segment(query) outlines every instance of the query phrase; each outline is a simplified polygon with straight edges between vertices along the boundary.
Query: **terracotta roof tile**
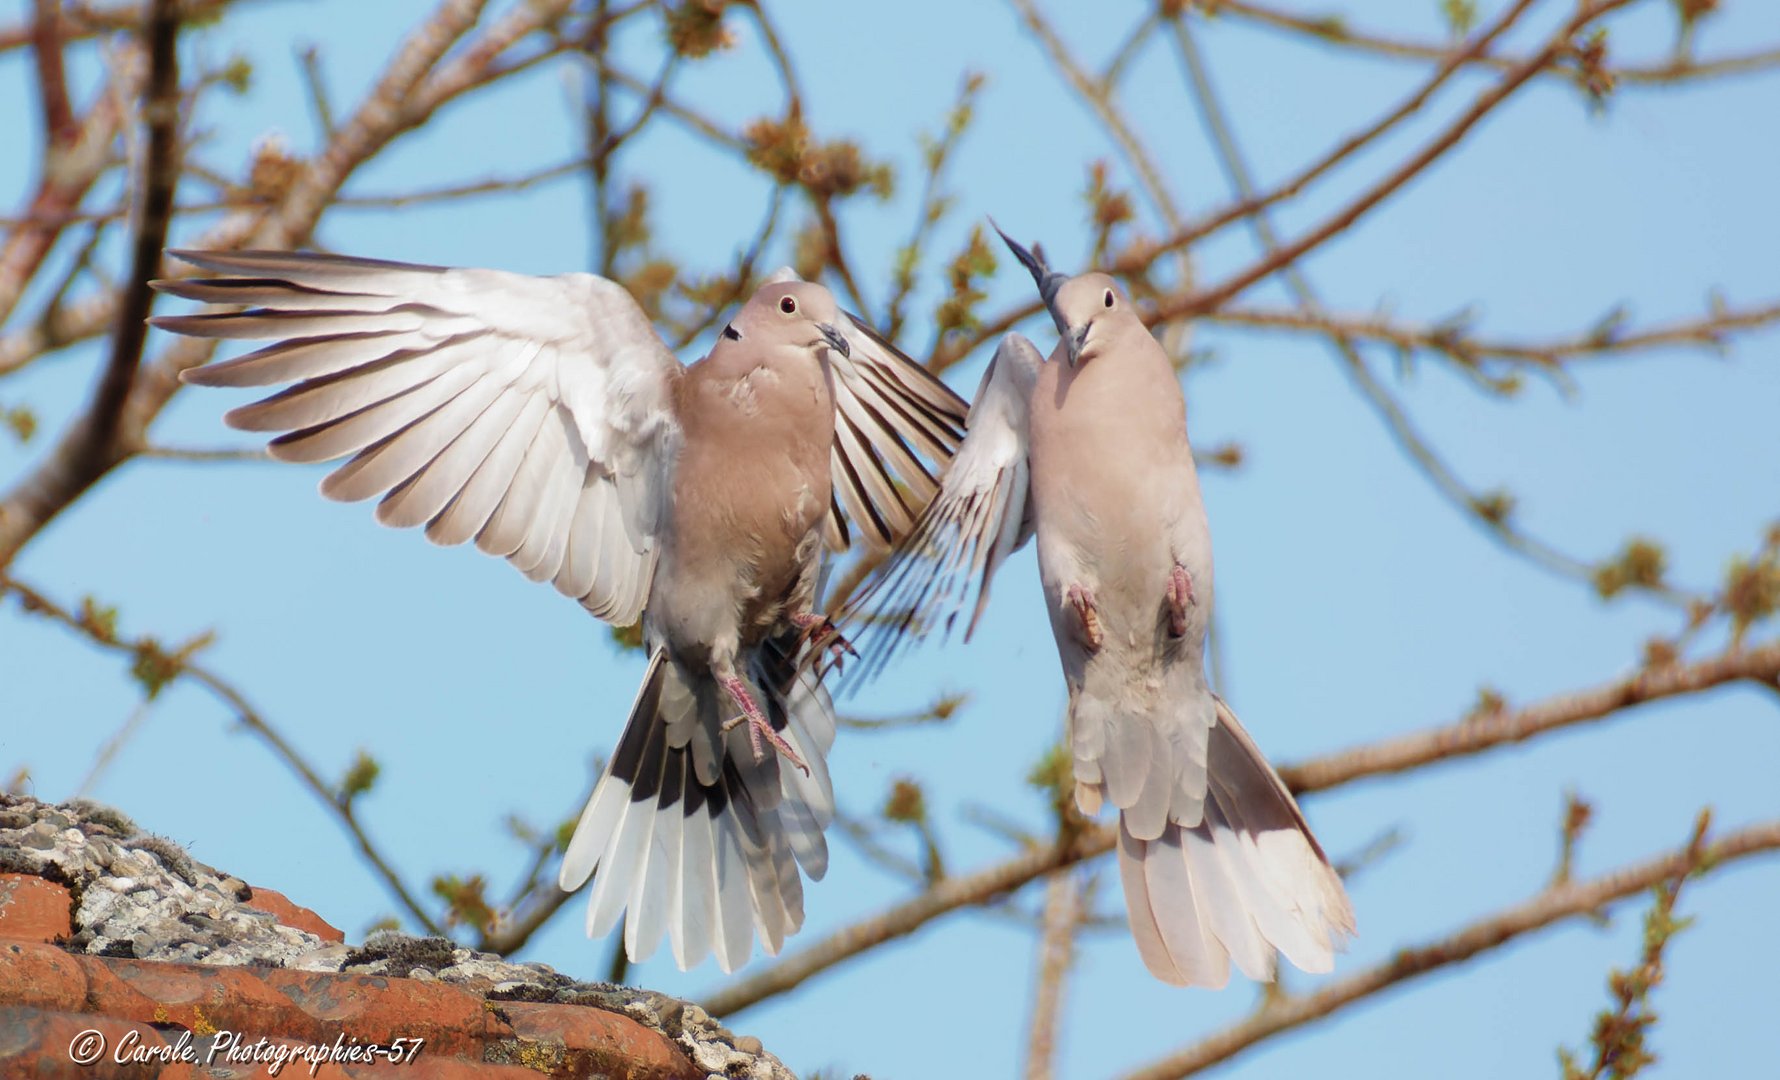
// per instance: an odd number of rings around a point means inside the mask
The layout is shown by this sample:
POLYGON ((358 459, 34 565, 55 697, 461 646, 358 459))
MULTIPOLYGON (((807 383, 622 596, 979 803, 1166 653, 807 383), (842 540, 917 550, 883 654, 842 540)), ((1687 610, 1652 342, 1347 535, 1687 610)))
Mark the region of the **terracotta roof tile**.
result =
POLYGON ((65 887, 37 876, 14 873, 0 874, 0 937, 13 939, 45 942, 68 938, 72 933, 70 913, 70 893, 65 887))
POLYGON ((280 892, 259 887, 253 887, 249 898, 244 902, 246 906, 272 914, 281 924, 311 933, 327 941, 342 943, 346 939, 342 931, 329 924, 311 909, 295 904, 280 892))
MULTIPOLYGON (((711 1074, 784 1080, 791 1075, 754 1040, 730 1034, 695 1005, 628 988, 577 982, 537 964, 516 964, 442 940, 375 935, 367 945, 348 949, 340 931, 276 891, 249 888, 193 861, 161 839, 146 843, 122 815, 95 816, 82 806, 51 807, 0 794, 0 865, 40 870, 0 874, 0 1076, 233 1080, 272 1076, 271 1061, 202 1057, 230 1040, 292 1055, 332 1046, 389 1046, 396 1038, 425 1040, 413 1062, 324 1064, 316 1077, 469 1080, 605 1077, 614 1080, 701 1080, 711 1074), (97 1064, 80 1065, 70 1051, 83 1040, 104 1040, 97 1064)), ((279 1076, 308 1076, 311 1064, 305 1060, 285 1065, 279 1076)))

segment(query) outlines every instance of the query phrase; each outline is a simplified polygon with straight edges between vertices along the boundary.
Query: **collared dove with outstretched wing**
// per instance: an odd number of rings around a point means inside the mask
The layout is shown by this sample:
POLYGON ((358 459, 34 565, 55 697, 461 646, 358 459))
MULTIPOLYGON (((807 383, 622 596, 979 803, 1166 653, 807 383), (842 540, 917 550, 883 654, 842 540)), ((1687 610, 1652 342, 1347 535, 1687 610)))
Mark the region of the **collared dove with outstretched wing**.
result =
POLYGON ((994 572, 1010 553, 1036 534, 1042 584, 1068 689, 1067 735, 1078 807, 1092 815, 1107 801, 1119 812, 1118 858, 1131 930, 1148 969, 1171 984, 1223 986, 1232 960, 1251 979, 1271 979, 1278 951, 1306 971, 1325 972, 1355 924, 1348 897, 1290 793, 1204 675, 1204 644, 1213 598, 1211 540, 1186 430, 1184 398, 1174 366, 1111 278, 1098 273, 1067 278, 1003 236, 1033 276, 1061 337, 1048 361, 1018 333, 1002 340, 968 414, 968 433, 936 498, 876 580, 849 602, 838 622, 856 633, 864 658, 854 677, 870 677, 896 649, 971 610, 966 639, 983 609, 994 572))
POLYGON ((586 930, 606 934, 626 910, 624 945, 633 960, 650 956, 665 935, 683 969, 713 953, 726 972, 748 959, 756 932, 770 954, 803 924, 802 873, 820 880, 828 864, 824 831, 835 811, 825 759, 836 732, 831 702, 802 656, 846 643, 814 606, 824 547, 843 548, 856 530, 869 545, 888 546, 910 528, 938 487, 935 477, 962 439, 965 404, 942 383, 839 308, 827 289, 782 273, 752 294, 701 362, 683 367, 621 285, 587 273, 547 278, 312 254, 174 251, 211 276, 156 282, 161 292, 245 310, 156 318, 155 326, 186 335, 274 342, 244 356, 185 371, 184 381, 212 387, 291 386, 226 415, 231 427, 280 434, 269 443, 273 457, 298 462, 344 461, 320 485, 330 499, 380 498, 375 517, 387 526, 421 526, 436 544, 474 543, 620 626, 642 620, 649 666, 623 732, 568 845, 558 880, 571 891, 592 877, 586 930))

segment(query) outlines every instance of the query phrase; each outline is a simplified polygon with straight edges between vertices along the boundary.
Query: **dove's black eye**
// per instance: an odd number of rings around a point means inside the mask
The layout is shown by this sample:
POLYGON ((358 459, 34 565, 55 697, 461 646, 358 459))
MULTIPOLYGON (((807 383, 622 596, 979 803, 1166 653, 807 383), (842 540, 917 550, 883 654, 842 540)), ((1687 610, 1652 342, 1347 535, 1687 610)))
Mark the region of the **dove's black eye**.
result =
POLYGON ((787 314, 792 314, 796 312, 797 308, 797 304, 794 298, 790 296, 786 296, 781 299, 779 306, 781 311, 787 314))
POLYGON ((723 336, 731 340, 741 340, 742 336, 735 328, 732 323, 725 326, 722 332, 723 336))
POLYGON ((1104 306, 1109 309, 1113 307, 1115 302, 1115 295, 1112 289, 1107 289, 1104 295, 1104 306))

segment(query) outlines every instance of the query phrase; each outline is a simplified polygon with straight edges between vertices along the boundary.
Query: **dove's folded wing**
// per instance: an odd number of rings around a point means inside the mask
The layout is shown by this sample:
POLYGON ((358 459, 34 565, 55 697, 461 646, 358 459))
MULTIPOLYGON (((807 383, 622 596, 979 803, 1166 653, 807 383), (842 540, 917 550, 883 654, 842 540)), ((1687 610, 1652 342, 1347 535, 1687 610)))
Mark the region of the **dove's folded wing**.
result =
POLYGON ((375 517, 387 526, 425 525, 428 538, 443 545, 474 539, 481 550, 507 559, 533 580, 547 580, 602 618, 623 626, 637 620, 649 592, 679 432, 672 390, 681 369, 633 299, 618 284, 586 273, 540 278, 489 270, 441 268, 316 254, 188 251, 171 253, 216 276, 156 282, 161 292, 210 303, 248 305, 241 311, 156 318, 155 325, 185 335, 275 342, 244 356, 184 372, 184 381, 206 386, 247 387, 293 384, 275 395, 229 412, 226 422, 242 430, 281 432, 270 444, 272 456, 301 463, 349 459, 322 482, 324 495, 349 502, 382 495, 375 517))
POLYGON ((907 534, 940 487, 935 474, 943 471, 962 441, 968 404, 935 376, 901 352, 859 319, 850 315, 843 330, 852 346, 848 357, 831 354, 836 436, 832 459, 833 502, 826 528, 830 548, 844 549, 852 538, 849 522, 869 546, 885 550, 907 534))

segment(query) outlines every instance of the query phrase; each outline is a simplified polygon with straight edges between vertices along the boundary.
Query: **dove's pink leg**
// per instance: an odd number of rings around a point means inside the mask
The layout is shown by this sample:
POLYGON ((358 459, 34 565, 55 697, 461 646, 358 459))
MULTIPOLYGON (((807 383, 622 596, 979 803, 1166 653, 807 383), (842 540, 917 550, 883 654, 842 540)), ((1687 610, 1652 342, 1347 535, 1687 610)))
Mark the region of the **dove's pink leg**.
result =
POLYGON ((742 714, 724 723, 721 730, 726 733, 742 723, 749 724, 750 742, 757 762, 764 757, 763 739, 772 745, 793 764, 807 775, 810 770, 789 744, 772 726, 740 678, 732 674, 716 676, 719 683, 741 709, 742 714))
POLYGON ((803 639, 809 642, 816 649, 826 648, 830 651, 835 670, 840 670, 841 663, 845 655, 859 656, 853 646, 826 615, 810 612, 790 614, 789 619, 800 631, 803 639))
POLYGON ((1176 563, 1171 570, 1166 591, 1168 607, 1170 634, 1175 637, 1183 637, 1187 632, 1186 616, 1186 608, 1196 602, 1191 576, 1184 567, 1176 563))
POLYGON ((1104 638, 1096 606, 1091 592, 1079 584, 1071 584, 1066 591, 1066 601, 1074 607, 1081 622, 1084 639, 1090 651, 1098 652, 1102 645, 1104 638))

